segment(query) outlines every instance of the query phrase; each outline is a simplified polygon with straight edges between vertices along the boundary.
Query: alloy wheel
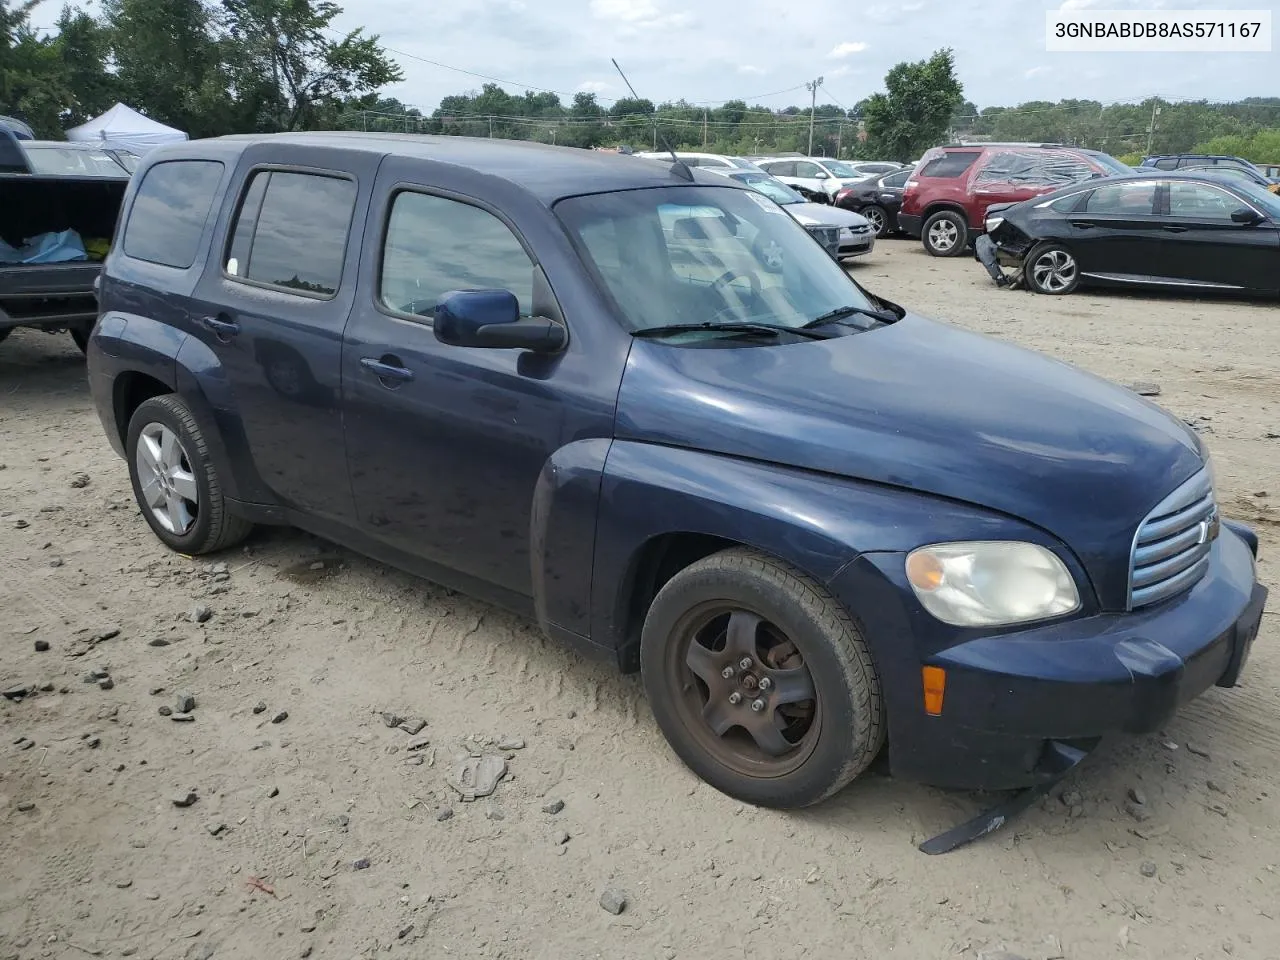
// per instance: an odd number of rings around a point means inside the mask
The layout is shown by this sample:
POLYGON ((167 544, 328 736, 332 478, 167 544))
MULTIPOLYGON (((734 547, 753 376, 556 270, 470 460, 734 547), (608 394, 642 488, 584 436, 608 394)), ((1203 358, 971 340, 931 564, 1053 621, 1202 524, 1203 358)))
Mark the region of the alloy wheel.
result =
POLYGON ((194 525, 199 514, 199 491, 189 457, 176 433, 164 424, 152 421, 144 427, 138 438, 135 453, 135 465, 143 499, 156 522, 164 529, 178 536, 185 535, 194 525))
POLYGON ((877 236, 881 235, 885 229, 886 221, 884 213, 876 207, 863 209, 862 215, 869 221, 877 236))
POLYGON ((959 232, 954 223, 946 219, 940 219, 929 228, 929 242, 934 249, 940 252, 948 251, 954 247, 959 237, 959 232))
POLYGON ((1075 281, 1078 268, 1075 259, 1066 251, 1059 248, 1045 252, 1035 259, 1032 268, 1032 277, 1037 287, 1049 293, 1059 293, 1066 289, 1075 281))

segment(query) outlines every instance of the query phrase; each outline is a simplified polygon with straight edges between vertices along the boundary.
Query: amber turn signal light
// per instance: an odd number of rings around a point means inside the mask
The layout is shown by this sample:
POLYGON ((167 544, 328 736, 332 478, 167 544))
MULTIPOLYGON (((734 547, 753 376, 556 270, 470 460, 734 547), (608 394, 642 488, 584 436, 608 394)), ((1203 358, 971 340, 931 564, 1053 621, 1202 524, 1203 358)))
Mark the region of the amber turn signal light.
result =
POLYGON ((923 666, 922 671, 925 713, 930 716, 938 716, 942 714, 945 690, 946 674, 943 668, 935 666, 923 666))

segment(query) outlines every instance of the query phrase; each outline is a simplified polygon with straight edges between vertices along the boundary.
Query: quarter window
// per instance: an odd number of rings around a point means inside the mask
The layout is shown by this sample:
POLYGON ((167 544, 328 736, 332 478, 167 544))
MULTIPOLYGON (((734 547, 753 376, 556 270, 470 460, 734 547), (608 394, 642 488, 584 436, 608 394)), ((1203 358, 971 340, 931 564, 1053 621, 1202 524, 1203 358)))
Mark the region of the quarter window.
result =
POLYGON ((479 289, 505 289, 516 296, 522 315, 531 315, 534 264, 512 231, 496 216, 476 206, 437 196, 407 191, 399 193, 393 201, 382 257, 380 292, 381 302, 393 311, 431 317, 440 295, 454 290, 479 289))
POLYGON ((164 161, 151 167, 145 174, 137 190, 123 237, 124 252, 129 257, 174 268, 189 269, 194 263, 224 168, 219 161, 164 161))
POLYGON ((355 182, 334 176, 286 171, 263 170, 254 173, 245 192, 230 241, 225 268, 228 275, 284 289, 327 297, 335 296, 340 284, 357 189, 355 182))

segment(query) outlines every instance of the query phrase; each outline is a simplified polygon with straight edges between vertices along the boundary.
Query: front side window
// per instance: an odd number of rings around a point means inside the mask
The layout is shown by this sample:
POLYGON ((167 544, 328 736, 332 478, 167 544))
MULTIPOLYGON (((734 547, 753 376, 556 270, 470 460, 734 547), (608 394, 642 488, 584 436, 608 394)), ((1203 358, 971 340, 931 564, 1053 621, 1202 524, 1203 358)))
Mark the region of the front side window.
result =
POLYGON ((817 164, 811 162, 802 161, 795 163, 795 172, 794 176, 798 178, 815 179, 823 172, 817 164))
POLYGON ((223 164, 215 161, 190 160, 160 162, 148 169, 138 187, 123 237, 124 252, 129 257, 174 268, 187 269, 194 263, 216 192, 223 174, 223 164))
POLYGON ((405 190, 394 197, 383 250, 380 286, 381 303, 395 312, 430 317, 441 294, 456 290, 503 289, 516 295, 522 316, 532 314, 534 264, 517 238, 504 222, 485 209, 452 199, 405 190))
POLYGON ((1169 186, 1169 212, 1172 217, 1201 220, 1231 221, 1231 214, 1245 205, 1241 201, 1224 190, 1195 182, 1171 182, 1169 186))
POLYGON ((289 290, 325 297, 335 296, 340 284, 357 190, 355 182, 335 176, 289 171, 259 170, 252 175, 241 203, 229 245, 225 271, 230 276, 289 290))
POLYGON ((765 322, 796 327, 846 305, 873 308, 867 298, 836 263, 784 209, 758 193, 726 187, 695 186, 641 189, 570 198, 557 202, 555 211, 619 308, 624 323, 633 330, 683 323, 765 322))

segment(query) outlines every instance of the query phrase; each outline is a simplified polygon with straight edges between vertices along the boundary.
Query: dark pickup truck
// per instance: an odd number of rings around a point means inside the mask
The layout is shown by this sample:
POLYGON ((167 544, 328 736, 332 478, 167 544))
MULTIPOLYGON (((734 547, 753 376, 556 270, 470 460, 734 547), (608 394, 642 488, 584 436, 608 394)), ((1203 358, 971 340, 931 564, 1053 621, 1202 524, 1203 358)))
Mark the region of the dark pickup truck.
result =
MULTIPOLYGON (((91 145, 19 140, 7 124, 0 124, 0 238, 10 251, 20 251, 31 238, 72 230, 81 241, 111 238, 129 178, 125 159, 91 145)), ((53 332, 67 330, 83 350, 98 311, 94 287, 101 270, 100 258, 55 262, 17 262, 0 254, 0 342, 17 327, 31 327, 53 332)))
POLYGON ((1153 732, 1193 696, 1236 683, 1260 624, 1266 591, 1255 579, 1256 535, 1219 517, 1210 457, 1194 430, 1137 394, 1051 359, 914 314, 860 287, 781 206, 736 181, 676 164, 530 143, 427 136, 322 133, 209 139, 161 149, 145 158, 127 194, 119 237, 108 256, 88 359, 91 390, 108 439, 124 458, 142 516, 162 543, 189 555, 229 549, 257 523, 290 524, 535 618, 546 634, 640 671, 656 721, 678 755, 713 786, 750 803, 792 808, 825 799, 862 772, 887 742, 890 769, 901 776, 960 787, 1000 788, 1050 783, 1112 731, 1153 732))

